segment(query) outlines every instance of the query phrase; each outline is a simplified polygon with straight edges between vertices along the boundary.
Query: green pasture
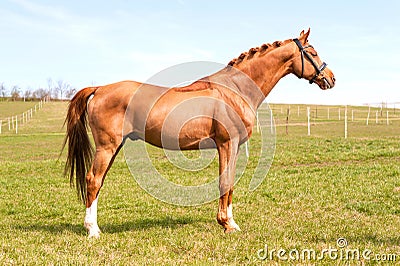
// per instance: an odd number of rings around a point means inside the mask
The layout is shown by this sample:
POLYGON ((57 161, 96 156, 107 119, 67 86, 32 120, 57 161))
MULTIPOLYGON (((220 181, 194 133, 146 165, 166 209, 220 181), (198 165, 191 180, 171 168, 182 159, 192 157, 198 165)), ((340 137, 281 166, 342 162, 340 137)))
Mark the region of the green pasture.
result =
MULTIPOLYGON (((31 120, 19 126, 17 135, 3 122, 0 138, 0 265, 104 265, 183 264, 214 265, 277 264, 358 265, 363 263, 368 265, 395 264, 400 260, 400 111, 389 109, 389 126, 386 122, 386 109, 371 108, 369 126, 365 120, 369 107, 348 107, 348 139, 344 138, 344 106, 331 106, 329 120, 326 106, 311 106, 311 136, 307 136, 307 121, 306 106, 291 105, 286 127, 288 105, 272 104, 276 127, 276 149, 273 163, 262 184, 252 193, 248 188, 255 165, 260 136, 255 127, 250 144, 250 155, 247 169, 237 184, 234 195, 234 216, 243 231, 226 235, 216 221, 217 201, 194 207, 182 207, 160 202, 142 190, 131 175, 122 154, 118 156, 105 181, 99 200, 98 223, 103 232, 100 239, 87 239, 83 224, 85 209, 63 175, 65 152, 59 157, 64 136, 63 124, 67 103, 49 102, 34 114, 31 120), (304 250, 315 250, 317 259, 300 258, 290 260, 289 251, 293 258, 304 250), (360 251, 360 259, 344 256, 349 251, 360 251), (266 245, 272 254, 272 260, 268 257, 261 260, 259 255, 265 255, 266 245), (336 241, 343 237, 348 244, 340 248, 336 241), (280 260, 277 255, 279 250, 286 252, 280 260), (337 253, 322 253, 337 248, 337 253), (351 122, 351 109, 356 114, 351 122), (378 123, 374 120, 378 109, 378 123), (341 121, 337 118, 341 108, 341 121)), ((171 165, 161 150, 151 149, 154 155, 153 163, 169 180, 185 185, 196 184, 213 180, 217 172, 216 160, 200 172, 184 172, 171 165)), ((32 107, 35 103, 18 103, 14 106, 0 102, 0 117, 19 114, 32 107)), ((265 114, 269 111, 263 106, 258 116, 262 127, 270 122, 265 114)), ((199 154, 195 151, 186 153, 187 158, 199 154)))
POLYGON ((9 117, 11 116, 22 115, 22 113, 28 111, 29 109, 34 107, 38 102, 31 101, 27 102, 19 101, 13 101, 9 100, 11 101, 0 101, 0 120, 5 120, 9 117))

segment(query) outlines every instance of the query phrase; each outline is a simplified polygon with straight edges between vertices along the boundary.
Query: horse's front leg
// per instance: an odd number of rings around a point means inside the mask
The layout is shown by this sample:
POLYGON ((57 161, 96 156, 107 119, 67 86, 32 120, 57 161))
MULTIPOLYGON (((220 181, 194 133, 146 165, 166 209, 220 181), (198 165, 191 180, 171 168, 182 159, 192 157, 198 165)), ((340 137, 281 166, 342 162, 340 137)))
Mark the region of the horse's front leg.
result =
POLYGON ((239 226, 233 221, 232 204, 233 188, 234 182, 236 162, 238 150, 238 143, 231 140, 216 146, 219 153, 219 185, 220 195, 218 212, 217 216, 217 220, 219 224, 223 226, 226 233, 232 232, 240 230, 239 226))
POLYGON ((228 223, 230 227, 235 229, 237 231, 241 231, 240 227, 236 223, 233 218, 233 207, 232 203, 233 193, 233 186, 232 188, 229 192, 228 200, 227 211, 228 223))

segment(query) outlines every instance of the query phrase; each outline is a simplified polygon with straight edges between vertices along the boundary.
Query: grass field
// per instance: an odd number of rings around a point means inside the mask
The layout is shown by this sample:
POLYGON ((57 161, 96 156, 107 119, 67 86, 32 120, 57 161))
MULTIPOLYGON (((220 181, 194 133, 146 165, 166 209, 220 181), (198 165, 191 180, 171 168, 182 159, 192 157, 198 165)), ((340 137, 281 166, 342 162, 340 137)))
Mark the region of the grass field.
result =
MULTIPOLYGON (((274 162, 263 183, 253 193, 248 190, 259 137, 256 130, 250 142, 249 166, 236 187, 234 197, 234 216, 243 231, 226 235, 216 221, 217 201, 194 207, 180 207, 160 202, 149 195, 139 187, 131 175, 121 153, 117 158, 107 177, 99 199, 98 221, 103 233, 100 239, 87 239, 83 224, 85 207, 77 200, 75 191, 69 187, 69 181, 62 176, 66 152, 58 159, 64 135, 63 123, 67 104, 49 102, 27 123, 20 126, 18 135, 5 129, 0 137, 0 265, 62 265, 66 264, 113 265, 172 264, 229 265, 258 264, 316 264, 320 265, 357 264, 379 265, 384 260, 400 262, 400 110, 389 110, 390 122, 386 125, 386 113, 379 114, 379 122, 375 122, 375 109, 371 111, 371 120, 368 127, 365 122, 368 107, 351 107, 355 110, 355 120, 349 122, 349 137, 344 140, 344 106, 341 120, 337 120, 339 107, 331 107, 329 120, 326 107, 312 106, 311 136, 307 136, 305 106, 291 106, 287 135, 285 123, 288 105, 272 105, 277 126, 276 147, 274 162), (278 258, 278 249, 284 259, 296 258, 296 251, 315 250, 318 258, 286 261, 278 258), (348 251, 360 251, 360 260, 342 257, 348 251), (342 248, 337 245, 338 238, 344 238, 348 245, 342 248), (271 254, 273 259, 260 260, 259 255, 271 254)), ((183 179, 182 184, 191 184, 193 179, 209 180, 217 173, 215 162, 201 172, 180 173, 167 163, 166 157, 159 156, 156 163, 171 180, 183 179)), ((0 104, 0 114, 13 115, 9 107, 0 104)), ((32 103, 12 109, 21 112, 31 107, 32 103)), ((263 120, 260 112, 260 121, 264 124, 268 122, 263 120)))
POLYGON ((12 101, 0 101, 0 120, 4 120, 10 116, 20 115, 21 114, 34 106, 38 102, 34 102, 12 101))

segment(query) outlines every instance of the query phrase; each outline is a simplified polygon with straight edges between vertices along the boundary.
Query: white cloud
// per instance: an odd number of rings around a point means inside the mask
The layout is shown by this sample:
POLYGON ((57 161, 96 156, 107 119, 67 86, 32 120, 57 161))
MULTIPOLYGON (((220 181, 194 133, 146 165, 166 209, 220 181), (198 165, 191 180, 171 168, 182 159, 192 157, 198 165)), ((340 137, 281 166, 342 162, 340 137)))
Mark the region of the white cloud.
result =
POLYGON ((11 11, 3 11, 4 18, 2 20, 10 26, 22 26, 26 31, 26 28, 45 34, 53 35, 63 39, 65 38, 76 43, 97 42, 104 40, 105 32, 112 29, 114 25, 113 22, 104 18, 98 18, 91 16, 80 16, 72 13, 68 10, 62 7, 58 6, 43 5, 24 0, 10 0, 23 10, 23 12, 16 13, 11 11))
POLYGON ((71 17, 66 10, 62 9, 64 8, 50 6, 48 5, 41 5, 30 1, 22 0, 9 0, 12 2, 18 5, 24 9, 32 14, 40 16, 50 17, 51 18, 64 21, 69 19, 71 17))

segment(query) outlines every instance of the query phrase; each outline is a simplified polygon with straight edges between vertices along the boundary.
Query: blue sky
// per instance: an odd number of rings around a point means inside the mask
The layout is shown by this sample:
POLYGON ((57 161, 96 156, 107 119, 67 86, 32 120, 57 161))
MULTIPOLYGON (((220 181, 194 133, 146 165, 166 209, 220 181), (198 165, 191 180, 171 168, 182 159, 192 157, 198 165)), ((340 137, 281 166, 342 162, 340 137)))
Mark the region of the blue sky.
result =
POLYGON ((335 74, 337 81, 336 87, 329 91, 322 91, 315 85, 310 85, 304 80, 299 80, 294 76, 288 76, 279 82, 267 99, 267 102, 341 104, 357 104, 383 102, 400 102, 400 86, 397 81, 400 74, 400 21, 399 17, 400 1, 254 1, 132 1, 124 0, 108 1, 90 0, 86 1, 18 0, 3 0, 0 5, 0 80, 7 88, 18 84, 22 89, 29 88, 47 87, 47 79, 64 80, 79 89, 93 84, 100 85, 128 79, 143 81, 169 66, 190 61, 211 61, 225 64, 242 52, 265 43, 297 37, 301 30, 311 27, 310 41, 335 74))

